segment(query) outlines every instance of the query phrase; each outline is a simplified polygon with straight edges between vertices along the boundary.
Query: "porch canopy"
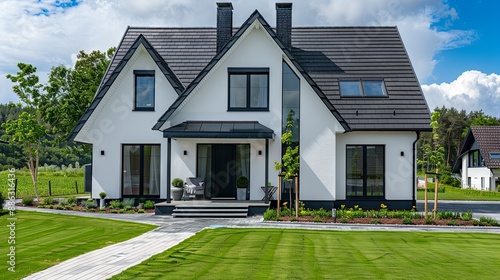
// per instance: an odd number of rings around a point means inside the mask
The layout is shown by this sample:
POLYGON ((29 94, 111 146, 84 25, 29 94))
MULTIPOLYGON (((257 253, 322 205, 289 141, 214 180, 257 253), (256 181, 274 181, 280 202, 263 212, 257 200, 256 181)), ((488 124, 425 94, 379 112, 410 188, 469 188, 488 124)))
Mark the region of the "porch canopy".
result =
MULTIPOLYGON (((269 139, 274 139, 274 131, 256 121, 187 121, 163 130, 163 137, 167 139, 167 166, 171 166, 171 140, 178 138, 203 138, 236 139, 265 139, 265 182, 263 182, 264 186, 266 185, 269 180, 269 139)), ((171 203, 171 183, 167 184, 167 203, 171 203)), ((171 182, 171 169, 167 167, 167 181, 171 182)), ((264 203, 268 203, 267 195, 264 203)))
POLYGON ((227 138, 250 139, 274 139, 274 131, 256 121, 187 121, 175 126, 163 130, 163 138, 227 138))

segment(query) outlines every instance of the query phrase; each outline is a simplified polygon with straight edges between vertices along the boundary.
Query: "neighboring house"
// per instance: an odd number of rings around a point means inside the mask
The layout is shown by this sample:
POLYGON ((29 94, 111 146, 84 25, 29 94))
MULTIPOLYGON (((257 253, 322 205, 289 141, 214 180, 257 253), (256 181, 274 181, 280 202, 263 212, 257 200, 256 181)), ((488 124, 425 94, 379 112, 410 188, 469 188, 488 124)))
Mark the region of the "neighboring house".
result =
POLYGON ((469 129, 460 151, 460 155, 457 159, 452 170, 453 173, 460 173, 462 177, 462 188, 468 188, 480 190, 496 191, 499 184, 500 170, 500 126, 474 126, 469 129))
POLYGON ((397 27, 292 27, 292 4, 276 3, 277 27, 273 29, 257 10, 238 28, 232 28, 232 3, 217 3, 217 28, 156 28, 128 27, 92 103, 73 130, 69 139, 93 145, 93 166, 92 197, 97 198, 100 191, 106 191, 108 198, 143 197, 170 201, 172 178, 203 177, 206 185, 205 194, 207 199, 233 199, 236 193, 235 180, 241 174, 249 178, 248 200, 262 200, 262 187, 270 183, 277 186, 278 172, 274 170, 274 161, 281 161, 282 151, 281 137, 288 115, 295 121, 295 143, 300 145, 300 199, 309 208, 331 208, 342 204, 378 208, 382 202, 392 208, 410 208, 415 205, 416 183, 416 145, 420 131, 430 131, 429 110, 399 33, 397 27))

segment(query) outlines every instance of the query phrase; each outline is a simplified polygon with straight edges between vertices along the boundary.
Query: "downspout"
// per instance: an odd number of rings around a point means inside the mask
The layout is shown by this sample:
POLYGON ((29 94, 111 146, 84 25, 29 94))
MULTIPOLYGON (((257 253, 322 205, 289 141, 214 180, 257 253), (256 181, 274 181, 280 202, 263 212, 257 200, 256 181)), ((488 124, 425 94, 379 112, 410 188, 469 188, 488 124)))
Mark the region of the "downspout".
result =
POLYGON ((416 185, 417 187, 416 180, 417 180, 416 175, 417 172, 416 167, 416 145, 420 137, 420 131, 416 131, 417 136, 415 142, 414 140, 412 149, 413 153, 413 162, 412 160, 413 169, 412 173, 413 173, 412 177, 413 181, 413 186, 412 203, 416 210, 416 185))

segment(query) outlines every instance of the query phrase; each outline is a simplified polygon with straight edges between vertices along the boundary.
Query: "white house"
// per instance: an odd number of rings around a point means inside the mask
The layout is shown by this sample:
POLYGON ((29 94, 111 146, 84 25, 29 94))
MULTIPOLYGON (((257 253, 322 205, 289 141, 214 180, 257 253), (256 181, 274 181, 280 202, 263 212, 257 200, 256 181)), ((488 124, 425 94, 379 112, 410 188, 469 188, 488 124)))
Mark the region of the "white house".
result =
POLYGON ((392 208, 411 208, 416 202, 416 146, 420 131, 430 131, 429 110, 398 31, 397 27, 292 27, 292 3, 276 3, 276 28, 272 28, 257 10, 238 28, 232 28, 233 7, 231 3, 217 3, 217 28, 128 27, 92 103, 70 135, 70 140, 93 144, 92 198, 104 190, 109 198, 142 197, 170 202, 172 178, 202 177, 205 182, 205 199, 235 198, 235 179, 242 175, 249 178, 248 199, 260 201, 264 195, 261 186, 277 184, 278 174, 273 163, 281 160, 283 148, 281 135, 289 114, 295 122, 294 141, 300 148, 299 199, 311 208, 356 205, 366 208, 378 208, 382 202, 392 208))
POLYGON ((469 188, 478 190, 495 191, 500 183, 499 179, 500 175, 500 126, 472 126, 469 130, 464 141, 464 143, 460 151, 460 155, 457 159, 452 170, 453 173, 460 173, 462 178, 462 188, 469 188))

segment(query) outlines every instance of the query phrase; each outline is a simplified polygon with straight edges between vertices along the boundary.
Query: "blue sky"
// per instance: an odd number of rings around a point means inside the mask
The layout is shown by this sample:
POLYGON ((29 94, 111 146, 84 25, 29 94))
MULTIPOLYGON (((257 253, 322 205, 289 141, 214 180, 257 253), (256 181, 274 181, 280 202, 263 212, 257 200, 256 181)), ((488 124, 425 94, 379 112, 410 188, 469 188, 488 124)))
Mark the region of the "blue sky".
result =
POLYGON ((484 73, 498 73, 500 70, 500 17, 498 13, 500 10, 500 1, 494 0, 454 0, 447 3, 455 9, 458 15, 457 19, 450 22, 446 20, 442 20, 433 25, 438 29, 445 30, 450 28, 464 30, 472 30, 477 33, 477 38, 469 44, 459 48, 445 50, 436 55, 436 59, 440 61, 436 66, 433 72, 433 77, 429 78, 426 82, 451 82, 457 78, 463 72, 469 70, 478 70, 484 73))
MULTIPOLYGON (((431 110, 443 106, 468 110, 483 110, 488 114, 500 117, 500 41, 499 37, 500 18, 497 14, 500 9, 500 1, 490 0, 318 0, 311 1, 299 0, 285 1, 281 0, 277 2, 293 2, 293 26, 336 26, 389 25, 398 27, 431 110)), ((43 84, 47 79, 47 74, 52 66, 61 65, 73 66, 79 51, 105 50, 118 44, 128 26, 215 26, 216 0, 150 0, 146 1, 128 0, 0 0, 0 90, 0 103, 18 100, 12 90, 12 83, 5 78, 5 74, 17 72, 17 62, 30 63, 38 68, 38 72, 43 84)), ((275 1, 263 0, 233 0, 234 25, 238 26, 257 8, 273 27, 275 22, 275 1)))

